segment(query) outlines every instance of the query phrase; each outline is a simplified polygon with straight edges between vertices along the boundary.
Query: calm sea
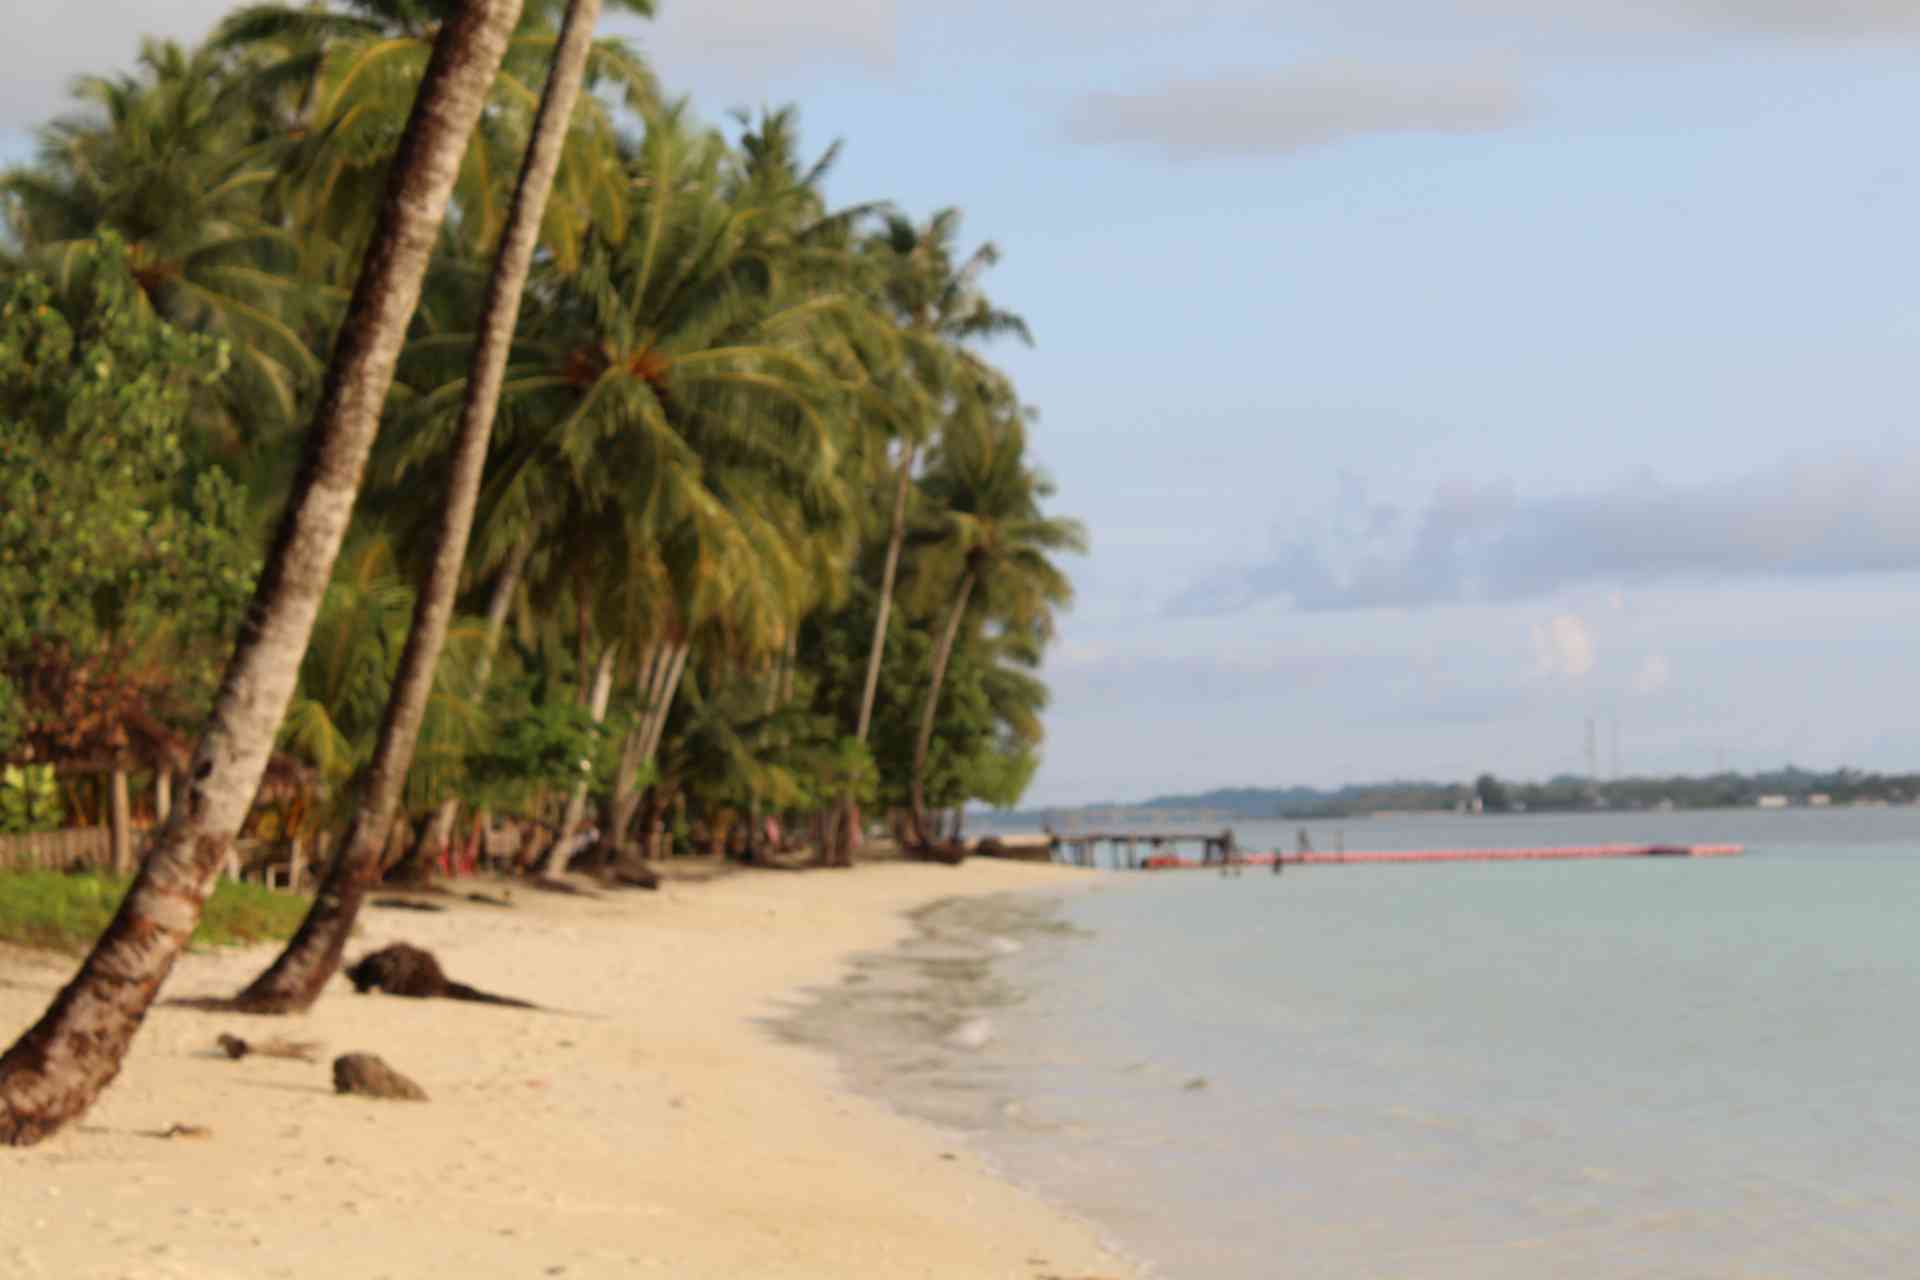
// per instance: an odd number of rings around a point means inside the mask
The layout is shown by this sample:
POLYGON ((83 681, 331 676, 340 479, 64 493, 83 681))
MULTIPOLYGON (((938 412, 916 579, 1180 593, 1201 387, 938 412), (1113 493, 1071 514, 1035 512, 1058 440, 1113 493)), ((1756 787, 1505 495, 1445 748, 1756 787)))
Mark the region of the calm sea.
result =
MULTIPOLYGON (((1290 868, 1286 871, 1130 873, 1093 892, 952 902, 922 914, 920 937, 894 954, 864 957, 846 983, 792 1020, 790 1034, 837 1049, 856 1083, 906 1110, 962 1131, 1009 1175, 1095 1222, 1115 1243, 1175 1280, 1358 1278, 1874 1277, 1914 1274, 1920 1252, 1920 924, 1920 809, 1854 810, 1309 823, 1315 847, 1388 848, 1624 842, 1745 842, 1739 859, 1290 868)), ((1240 824, 1242 848, 1293 847, 1299 824, 1240 824)))

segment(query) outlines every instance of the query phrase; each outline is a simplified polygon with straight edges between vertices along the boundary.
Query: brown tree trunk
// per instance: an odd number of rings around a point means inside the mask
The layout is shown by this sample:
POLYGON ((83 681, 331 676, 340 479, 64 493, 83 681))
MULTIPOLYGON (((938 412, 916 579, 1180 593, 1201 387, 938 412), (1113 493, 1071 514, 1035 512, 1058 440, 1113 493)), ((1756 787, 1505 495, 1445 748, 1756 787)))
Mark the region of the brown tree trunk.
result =
MULTIPOLYGON (((533 541, 529 536, 517 544, 494 584, 489 607, 484 642, 474 673, 475 688, 478 694, 484 696, 512 600, 533 548, 533 541)), ((424 856, 430 858, 450 844, 460 802, 458 796, 448 796, 438 807, 423 843, 424 856)), ((404 870, 399 878, 408 879, 408 875, 404 870)))
MULTIPOLYGON (((855 728, 855 739, 864 744, 870 731, 900 555, 903 543, 907 502, 911 489, 911 475, 917 447, 910 442, 904 445, 897 475, 893 509, 890 517, 889 540, 861 700, 855 728)), ((853 850, 861 839, 853 815, 853 797, 847 793, 841 797, 835 812, 829 845, 824 860, 831 866, 851 867, 853 850)))
POLYGON ((397 359, 460 162, 520 11, 520 0, 470 0, 442 27, 393 163, 376 230, 335 344, 294 487, 192 763, 190 789, 88 959, 39 1021, 0 1058, 0 1141, 22 1146, 37 1141, 81 1114, 116 1076, 128 1047, 199 918, 215 872, 229 852, 259 783, 294 686, 299 664, 348 524, 397 359))
MULTIPOLYGON (((382 870, 380 836, 393 820, 411 763, 452 612, 468 541, 506 362, 541 221, 589 51, 600 0, 571 0, 489 283, 463 401, 432 563, 422 584, 358 810, 299 931, 273 964, 238 996, 241 1006, 265 1013, 307 1009, 336 970, 366 889, 382 870)), ((434 831, 422 836, 422 853, 430 854, 434 831)))
POLYGON ((924 847, 929 844, 924 799, 924 773, 936 716, 939 694, 966 606, 977 579, 977 572, 970 567, 963 577, 959 593, 952 607, 936 648, 916 741, 911 776, 911 816, 914 844, 924 847))
POLYGON ((116 768, 110 772, 110 834, 112 867, 116 875, 130 875, 134 868, 134 856, 131 821, 131 811, 128 776, 124 769, 116 768))
POLYGON ((864 744, 870 729, 899 559, 903 543, 907 501, 911 488, 911 474, 916 452, 915 446, 910 443, 904 446, 897 476, 894 503, 890 519, 889 539, 862 695, 855 730, 855 737, 864 744))
MULTIPOLYGON (((575 828, 584 817, 590 785, 584 780, 575 784, 561 818, 557 838, 539 869, 539 875, 553 875, 566 870, 565 857, 560 851, 567 846, 575 828)), ((610 643, 600 655, 592 680, 588 703, 592 721, 596 726, 604 722, 611 695, 617 646, 610 643)))

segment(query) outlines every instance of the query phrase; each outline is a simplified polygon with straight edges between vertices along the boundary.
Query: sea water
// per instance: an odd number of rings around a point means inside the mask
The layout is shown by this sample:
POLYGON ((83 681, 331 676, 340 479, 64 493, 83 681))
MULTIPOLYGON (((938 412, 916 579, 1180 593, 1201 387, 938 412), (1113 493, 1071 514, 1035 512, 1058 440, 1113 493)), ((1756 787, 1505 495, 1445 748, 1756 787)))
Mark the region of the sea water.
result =
MULTIPOLYGON (((1403 820, 1313 825, 1310 841, 1351 848, 1737 841, 1749 852, 1731 859, 1291 867, 1285 871, 1120 873, 1096 891, 953 901, 921 914, 917 938, 895 953, 861 958, 846 983, 791 1020, 789 1033, 836 1049, 857 1086, 966 1135, 1009 1176, 1094 1222, 1114 1242, 1172 1280, 1415 1278, 1880 1277, 1914 1274, 1920 1252, 1920 1023, 1920 809, 1403 820)), ((1240 824, 1241 848, 1294 847, 1298 824, 1240 824)))

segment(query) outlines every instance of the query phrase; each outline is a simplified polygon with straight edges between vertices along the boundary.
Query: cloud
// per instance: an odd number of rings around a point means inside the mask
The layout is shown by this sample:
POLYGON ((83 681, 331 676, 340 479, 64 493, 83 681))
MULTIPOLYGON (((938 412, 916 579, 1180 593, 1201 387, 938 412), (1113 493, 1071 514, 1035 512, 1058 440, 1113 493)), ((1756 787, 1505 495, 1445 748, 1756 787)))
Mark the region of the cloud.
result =
POLYGON ((1539 670, 1546 675, 1577 679, 1590 673, 1596 664, 1596 646, 1590 630, 1579 616, 1569 613, 1562 613, 1532 628, 1532 638, 1539 670))
MULTIPOLYGON (((755 77, 786 69, 824 65, 890 67, 896 54, 899 28, 898 0, 826 0, 802 6, 787 0, 731 0, 724 5, 668 0, 654 22, 610 13, 601 24, 602 33, 632 38, 672 86, 684 83, 688 70, 722 70, 730 78, 755 77)), ((89 0, 83 4, 40 3, 18 6, 10 14, 10 39, 0 51, 0 132, 28 130, 70 108, 67 87, 79 75, 115 75, 131 69, 143 34, 197 43, 236 6, 235 0, 89 0)))
MULTIPOLYGON (((1510 42, 1537 35, 1575 37, 1612 34, 1671 36, 1764 36, 1800 40, 1844 40, 1920 34, 1920 12, 1910 0, 1662 0, 1658 3, 1623 3, 1619 0, 1344 0, 1338 6, 1312 0, 1171 0, 1154 6, 1138 26, 1159 30, 1237 25, 1319 35, 1329 33, 1378 41, 1502 35, 1510 42)), ((1033 23, 1075 23, 1084 35, 1089 19, 1105 12, 1089 4, 1055 0, 1046 4, 1003 7, 1033 23)))
POLYGON ((1655 654, 1647 657, 1636 672, 1631 682, 1632 689, 1636 694, 1649 695, 1658 692, 1666 687, 1671 678, 1671 664, 1664 655, 1655 654))
POLYGON ((190 44, 200 41, 234 6, 231 0, 90 0, 85 4, 33 4, 17 6, 10 14, 10 37, 0 49, 0 130, 28 130, 71 108, 68 87, 75 78, 84 75, 115 75, 132 69, 142 35, 162 36, 190 44))
POLYGON ((634 37, 671 85, 685 82, 689 68, 741 78, 823 65, 852 65, 881 70, 893 67, 897 54, 900 24, 898 0, 823 0, 799 5, 790 0, 731 0, 723 5, 674 0, 661 3, 656 21, 609 24, 607 29, 634 37))
POLYGON ((1404 512, 1397 523, 1368 518, 1370 525, 1399 525, 1403 532, 1374 537, 1356 535, 1353 512, 1335 513, 1335 537, 1285 542, 1264 564, 1210 575, 1182 592, 1168 607, 1170 614, 1221 614, 1282 597, 1306 611, 1421 607, 1525 600, 1580 586, 1771 577, 1814 579, 1862 573, 1920 571, 1920 452, 1898 456, 1819 459, 1792 462, 1713 484, 1679 487, 1643 475, 1593 493, 1524 498, 1507 485, 1467 482, 1442 487, 1421 512, 1404 512))
POLYGON ((1272 72, 1229 74, 1213 78, 1177 81, 1143 93, 1094 92, 1081 98, 1068 115, 1066 131, 1070 140, 1087 145, 1131 144, 1155 147, 1178 159, 1210 154, 1284 154, 1364 135, 1412 132, 1472 133, 1500 129, 1514 124, 1528 112, 1527 95, 1511 77, 1489 66, 1425 67, 1351 61, 1330 61, 1272 72))

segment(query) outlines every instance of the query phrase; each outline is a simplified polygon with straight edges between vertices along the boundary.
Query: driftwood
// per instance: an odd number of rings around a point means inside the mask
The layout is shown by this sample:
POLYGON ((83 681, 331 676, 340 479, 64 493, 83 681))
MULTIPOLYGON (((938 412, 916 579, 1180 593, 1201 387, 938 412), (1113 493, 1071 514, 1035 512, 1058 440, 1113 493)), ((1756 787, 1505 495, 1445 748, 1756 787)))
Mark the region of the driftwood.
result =
POLYGON ((936 862, 946 865, 960 865, 968 855, 967 845, 957 839, 941 842, 915 844, 907 847, 906 854, 912 860, 936 862))
POLYGON ((540 891, 564 895, 594 898, 600 895, 553 876, 534 874, 526 877, 522 882, 526 886, 540 891))
POLYGON ((392 1068, 375 1054, 358 1052, 339 1056, 331 1065, 336 1092, 380 1099, 427 1101, 429 1096, 419 1085, 392 1068))
POLYGON ((317 1041, 294 1041, 278 1038, 259 1044, 253 1044, 235 1035, 223 1033, 217 1038, 217 1045, 229 1058, 237 1060, 255 1054, 263 1056, 290 1059, 302 1061, 314 1061, 320 1048, 317 1041))
POLYGON ((397 943, 365 956, 344 972, 360 994, 376 989, 394 995, 418 998, 444 998, 530 1009, 541 1007, 529 1002, 482 991, 462 983, 449 981, 433 953, 404 943, 397 943))

